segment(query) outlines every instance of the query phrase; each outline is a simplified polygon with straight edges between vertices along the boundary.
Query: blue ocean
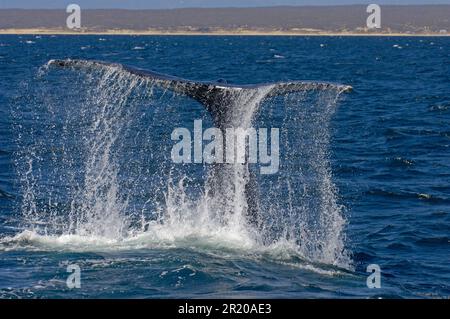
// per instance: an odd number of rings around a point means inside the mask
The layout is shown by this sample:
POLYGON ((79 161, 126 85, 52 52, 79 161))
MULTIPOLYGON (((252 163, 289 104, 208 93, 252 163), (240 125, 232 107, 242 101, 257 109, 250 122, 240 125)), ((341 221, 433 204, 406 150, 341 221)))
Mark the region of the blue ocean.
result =
POLYGON ((450 298, 450 39, 445 37, 198 36, 0 35, 0 298, 450 298), (255 128, 279 128, 279 170, 274 174, 260 174, 261 163, 231 166, 218 183, 211 183, 209 163, 174 163, 170 155, 175 142, 170 135, 176 127, 193 131, 195 120, 202 120, 204 130, 215 125, 210 113, 198 101, 126 72, 119 64, 198 81, 214 81, 236 85, 298 81, 334 83, 327 86, 272 96, 263 89, 256 90, 252 96, 240 95, 233 102, 242 112, 235 116, 255 128), (257 194, 249 204, 243 186, 252 171, 257 194), (84 67, 57 68, 49 60, 79 59, 84 67), (242 215, 250 205, 258 205, 259 223, 251 223, 242 215), (118 64, 99 67, 92 64, 92 60, 118 64), (351 92, 343 92, 341 84, 354 87, 351 92), (232 186, 227 192, 221 184, 224 180, 232 186), (219 201, 227 211, 217 209, 219 201))

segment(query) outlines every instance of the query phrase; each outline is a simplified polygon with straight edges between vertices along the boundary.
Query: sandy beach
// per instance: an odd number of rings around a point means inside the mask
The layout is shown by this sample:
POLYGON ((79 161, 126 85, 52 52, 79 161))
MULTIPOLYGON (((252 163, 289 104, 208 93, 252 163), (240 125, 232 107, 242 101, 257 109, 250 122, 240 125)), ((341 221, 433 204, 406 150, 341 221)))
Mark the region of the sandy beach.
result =
POLYGON ((302 31, 283 31, 273 30, 275 31, 238 29, 234 30, 218 30, 206 32, 179 30, 106 30, 102 31, 90 30, 75 31, 56 29, 40 29, 34 28, 32 29, 0 29, 0 34, 27 35, 154 35, 199 36, 203 35, 207 36, 211 36, 215 35, 220 36, 303 36, 388 36, 393 37, 406 36, 410 37, 415 36, 425 37, 450 36, 450 33, 402 33, 358 32, 340 32, 318 31, 317 30, 308 32, 302 31))

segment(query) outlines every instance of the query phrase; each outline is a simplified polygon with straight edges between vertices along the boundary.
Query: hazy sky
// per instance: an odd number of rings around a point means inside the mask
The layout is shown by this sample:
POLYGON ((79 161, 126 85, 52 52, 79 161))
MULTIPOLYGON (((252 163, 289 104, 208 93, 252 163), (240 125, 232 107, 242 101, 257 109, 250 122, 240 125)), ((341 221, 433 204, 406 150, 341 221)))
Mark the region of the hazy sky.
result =
POLYGON ((65 8, 68 4, 73 3, 79 4, 83 8, 115 8, 138 9, 172 8, 189 7, 237 7, 285 5, 336 5, 362 3, 366 4, 370 3, 385 4, 450 4, 450 0, 371 0, 367 1, 363 0, 132 0, 128 1, 118 0, 73 0, 69 1, 53 0, 0 0, 0 8, 65 8))

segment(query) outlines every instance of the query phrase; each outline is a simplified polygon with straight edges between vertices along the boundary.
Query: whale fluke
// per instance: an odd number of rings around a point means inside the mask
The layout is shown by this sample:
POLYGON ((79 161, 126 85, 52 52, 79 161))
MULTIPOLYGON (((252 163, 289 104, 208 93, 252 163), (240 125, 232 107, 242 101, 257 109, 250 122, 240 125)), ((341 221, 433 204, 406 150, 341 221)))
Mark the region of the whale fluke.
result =
POLYGON ((47 65, 67 68, 80 69, 95 69, 107 67, 112 67, 135 76, 150 80, 161 87, 183 95, 189 96, 203 104, 213 117, 216 124, 220 127, 224 122, 224 116, 226 118, 227 108, 236 97, 244 91, 250 91, 258 89, 266 89, 265 97, 273 97, 290 93, 315 90, 320 91, 332 89, 342 92, 348 92, 352 90, 352 86, 338 84, 329 82, 299 81, 279 82, 255 84, 247 84, 241 85, 233 84, 229 84, 224 81, 195 81, 143 69, 133 67, 117 63, 111 63, 102 61, 90 60, 66 59, 64 60, 50 60, 47 65))
POLYGON ((227 89, 231 90, 252 89, 269 86, 273 87, 268 96, 272 96, 308 90, 319 90, 336 89, 342 92, 348 92, 352 90, 352 86, 328 82, 304 81, 275 82, 269 83, 237 85, 229 84, 224 80, 212 81, 195 81, 169 75, 149 70, 132 67, 123 64, 92 60, 66 59, 64 60, 50 60, 48 63, 49 66, 54 66, 78 68, 84 68, 86 69, 105 66, 108 67, 114 67, 138 76, 154 80, 164 87, 179 93, 185 94, 194 98, 198 98, 198 93, 194 92, 197 89, 227 89))
MULTIPOLYGON (((152 71, 132 67, 116 63, 110 63, 101 61, 65 59, 67 60, 50 60, 47 65, 73 69, 94 70, 109 68, 148 80, 161 87, 192 98, 204 105, 211 115, 216 127, 222 130, 231 127, 249 127, 253 116, 260 105, 265 98, 297 92, 334 90, 340 93, 352 91, 351 86, 325 82, 303 81, 295 81, 240 85, 230 84, 223 80, 214 82, 189 80, 152 71)), ((208 188, 219 195, 233 193, 236 187, 228 180, 234 173, 232 164, 213 164, 209 173, 208 182, 212 186, 208 188)), ((242 172, 247 176, 244 188, 247 201, 246 214, 249 222, 254 223, 258 222, 257 192, 255 178, 246 166, 242 172)), ((220 199, 216 203, 214 208, 220 211, 227 211, 229 204, 220 199)))

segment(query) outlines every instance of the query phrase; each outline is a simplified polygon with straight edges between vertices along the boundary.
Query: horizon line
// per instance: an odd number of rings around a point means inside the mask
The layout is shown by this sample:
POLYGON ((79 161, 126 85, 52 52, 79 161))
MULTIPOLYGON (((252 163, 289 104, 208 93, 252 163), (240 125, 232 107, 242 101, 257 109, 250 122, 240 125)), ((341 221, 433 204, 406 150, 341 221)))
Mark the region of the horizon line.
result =
MULTIPOLYGON (((339 7, 362 6, 366 6, 370 4, 364 3, 355 3, 353 4, 316 4, 294 5, 277 5, 255 6, 228 6, 208 7, 210 6, 202 7, 197 6, 187 7, 179 7, 157 8, 136 8, 114 7, 90 7, 82 10, 123 10, 134 11, 151 10, 155 11, 172 10, 198 9, 202 10, 209 9, 250 9, 273 8, 281 8, 322 7, 339 7)), ((433 6, 450 6, 450 3, 424 3, 422 4, 378 4, 382 7, 410 7, 433 6)), ((0 7, 0 10, 65 10, 67 6, 60 7, 32 7, 28 8, 18 7, 0 7)))

